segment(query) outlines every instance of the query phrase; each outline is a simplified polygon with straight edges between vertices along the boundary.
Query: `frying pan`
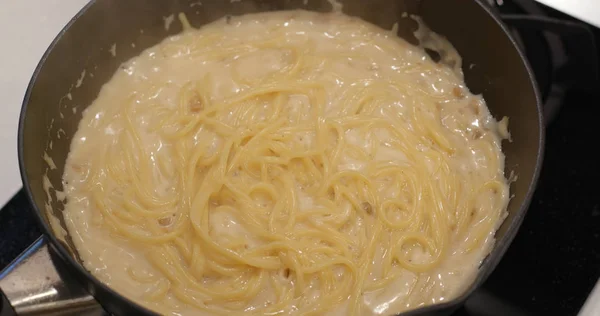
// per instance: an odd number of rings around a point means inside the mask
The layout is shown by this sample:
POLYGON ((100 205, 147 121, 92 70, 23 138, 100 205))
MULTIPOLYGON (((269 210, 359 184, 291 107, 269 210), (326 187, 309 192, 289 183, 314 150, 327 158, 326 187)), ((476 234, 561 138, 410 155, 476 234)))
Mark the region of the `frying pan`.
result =
MULTIPOLYGON (((132 302, 101 283, 84 268, 69 236, 51 226, 51 221, 58 222, 64 229, 63 206, 55 194, 62 189, 62 175, 71 140, 77 128, 82 112, 96 97, 102 85, 107 82, 122 63, 165 38, 181 31, 180 23, 172 23, 167 29, 165 22, 169 16, 184 12, 193 26, 197 27, 228 15, 287 9, 305 9, 323 12, 331 10, 331 2, 324 0, 201 0, 178 0, 166 1, 144 0, 97 0, 91 2, 76 15, 58 35, 44 55, 33 75, 23 102, 18 135, 19 162, 24 188, 33 206, 34 212, 45 234, 0 275, 0 286, 17 314, 26 315, 40 313, 103 314, 104 310, 115 315, 154 315, 150 311, 132 302)), ((492 272, 511 243, 526 213, 541 167, 543 147, 543 128, 540 101, 533 75, 525 59, 504 25, 482 0, 342 0, 344 13, 359 17, 389 30, 398 21, 398 35, 415 44, 413 33, 417 27, 414 20, 402 17, 403 13, 416 14, 435 32, 447 37, 462 56, 466 83, 473 93, 483 95, 494 117, 509 116, 512 141, 503 141, 503 150, 506 156, 506 174, 514 173, 518 178, 511 186, 511 199, 508 209, 508 216, 497 232, 495 247, 482 264, 474 282, 460 297, 447 302, 407 312, 401 315, 447 315, 461 305, 467 298, 492 272)))

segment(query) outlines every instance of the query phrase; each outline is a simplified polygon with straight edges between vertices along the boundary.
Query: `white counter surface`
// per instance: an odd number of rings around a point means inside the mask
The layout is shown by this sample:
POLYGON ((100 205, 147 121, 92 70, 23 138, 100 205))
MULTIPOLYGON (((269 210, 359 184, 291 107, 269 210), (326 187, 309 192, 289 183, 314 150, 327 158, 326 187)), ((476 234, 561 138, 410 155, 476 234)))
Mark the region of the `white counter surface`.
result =
POLYGON ((52 40, 68 22, 88 1, 84 0, 0 0, 0 37, 2 41, 0 52, 0 151, 2 157, 0 163, 0 208, 22 187, 17 159, 17 130, 19 114, 23 97, 31 76, 39 60, 52 40))
POLYGON ((551 7, 568 14, 583 21, 593 25, 600 28, 600 0, 535 0, 550 7, 551 7))

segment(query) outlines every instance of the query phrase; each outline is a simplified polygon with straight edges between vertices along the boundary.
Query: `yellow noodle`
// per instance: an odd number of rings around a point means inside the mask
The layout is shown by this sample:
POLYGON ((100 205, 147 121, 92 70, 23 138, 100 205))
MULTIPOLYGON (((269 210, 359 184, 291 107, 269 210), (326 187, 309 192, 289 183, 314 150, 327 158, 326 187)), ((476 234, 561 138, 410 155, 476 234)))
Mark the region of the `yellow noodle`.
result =
MULTIPOLYGON (((364 23, 340 18, 337 32, 353 32, 354 36, 340 37, 334 50, 320 47, 324 44, 299 32, 287 33, 283 22, 269 36, 254 34, 247 39, 237 33, 227 34, 224 20, 207 31, 193 29, 185 17, 179 16, 186 31, 153 50, 169 62, 187 58, 197 65, 226 65, 212 72, 189 69, 190 75, 181 82, 153 78, 141 80, 139 91, 127 91, 119 104, 109 104, 102 113, 110 117, 94 122, 97 133, 111 133, 95 150, 94 159, 82 163, 76 159, 79 147, 73 146, 68 170, 88 168, 87 177, 71 192, 87 197, 95 224, 115 239, 123 239, 140 251, 152 273, 133 265, 127 268, 128 278, 147 287, 136 299, 158 311, 172 314, 169 305, 203 315, 257 314, 358 315, 367 308, 366 295, 378 296, 404 277, 410 286, 392 314, 440 299, 431 275, 438 275, 458 255, 483 249, 501 221, 509 199, 498 135, 490 132, 475 140, 446 124, 449 117, 457 120, 458 129, 467 128, 473 119, 451 109, 478 97, 468 94, 454 95, 451 89, 438 89, 423 78, 462 83, 462 76, 426 58, 404 63, 408 44, 364 23), (265 64, 248 72, 248 62, 271 53, 281 58, 276 66, 265 64), (355 49, 357 41, 377 47, 372 56, 355 49), (373 74, 383 62, 395 70, 373 74), (156 99, 163 89, 172 94, 156 99), (262 73, 260 68, 274 66, 262 73)), ((488 117, 487 130, 493 131, 494 118, 488 117)), ((324 16, 315 14, 316 28, 324 16)), ((480 113, 477 124, 482 124, 486 113, 480 113)), ((70 213, 79 204, 67 205, 70 213)))

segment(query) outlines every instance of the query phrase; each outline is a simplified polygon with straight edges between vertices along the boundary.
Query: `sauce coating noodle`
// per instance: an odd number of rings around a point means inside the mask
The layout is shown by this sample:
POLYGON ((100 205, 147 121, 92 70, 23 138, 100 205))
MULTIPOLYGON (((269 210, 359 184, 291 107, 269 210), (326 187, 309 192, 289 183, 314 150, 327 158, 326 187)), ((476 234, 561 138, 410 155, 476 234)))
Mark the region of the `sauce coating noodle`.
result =
POLYGON ((248 15, 219 20, 197 30, 188 28, 127 62, 102 89, 94 103, 86 109, 71 148, 64 174, 67 202, 64 210, 67 226, 86 268, 102 281, 128 297, 162 314, 210 315, 253 314, 332 315, 370 315, 391 314, 457 297, 472 280, 482 259, 492 247, 494 232, 502 221, 509 198, 498 126, 481 96, 470 94, 460 72, 431 60, 422 48, 413 46, 385 30, 344 14, 288 11, 248 15))

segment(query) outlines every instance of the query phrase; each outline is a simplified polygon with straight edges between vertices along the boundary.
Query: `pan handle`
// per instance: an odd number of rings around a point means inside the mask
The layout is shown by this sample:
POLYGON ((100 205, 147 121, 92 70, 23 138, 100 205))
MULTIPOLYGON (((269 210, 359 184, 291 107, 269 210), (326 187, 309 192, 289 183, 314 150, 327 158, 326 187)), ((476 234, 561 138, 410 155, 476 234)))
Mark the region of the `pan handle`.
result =
POLYGON ((103 316, 108 315, 90 294, 86 292, 73 277, 69 275, 66 265, 60 260, 54 260, 52 255, 48 240, 45 236, 41 236, 26 250, 5 269, 0 274, 0 294, 4 294, 6 300, 0 298, 5 302, 0 304, 0 315, 40 315, 78 315, 103 316), (5 306, 7 302, 12 306, 5 306))

